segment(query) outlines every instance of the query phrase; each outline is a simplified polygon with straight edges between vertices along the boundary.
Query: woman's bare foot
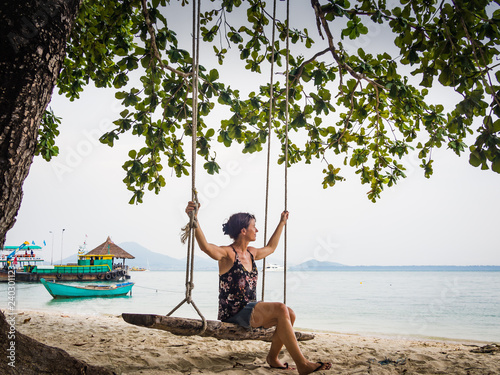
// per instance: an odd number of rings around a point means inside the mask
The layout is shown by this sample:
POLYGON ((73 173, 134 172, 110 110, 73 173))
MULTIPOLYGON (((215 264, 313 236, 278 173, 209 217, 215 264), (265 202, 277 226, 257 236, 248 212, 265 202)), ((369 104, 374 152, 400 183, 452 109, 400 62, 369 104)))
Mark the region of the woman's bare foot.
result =
POLYGON ((279 361, 279 359, 275 359, 273 360, 268 356, 266 359, 266 361, 270 367, 274 369, 291 370, 295 370, 295 368, 288 365, 289 364, 285 362, 284 364, 279 361))
POLYGON ((303 375, 308 374, 319 371, 322 371, 331 369, 331 363, 327 362, 326 363, 320 362, 310 362, 303 368, 299 369, 299 374, 303 375))

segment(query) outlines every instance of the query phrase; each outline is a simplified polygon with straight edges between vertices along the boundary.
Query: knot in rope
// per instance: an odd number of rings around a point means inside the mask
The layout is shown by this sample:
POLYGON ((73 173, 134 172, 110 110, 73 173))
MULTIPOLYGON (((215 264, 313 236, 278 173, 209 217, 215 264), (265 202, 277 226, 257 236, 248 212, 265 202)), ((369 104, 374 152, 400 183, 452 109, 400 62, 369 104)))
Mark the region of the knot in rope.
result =
POLYGON ((192 291, 194 288, 194 284, 193 282, 190 282, 186 283, 186 302, 189 304, 193 303, 192 302, 192 291))
POLYGON ((181 241, 184 245, 189 237, 191 230, 194 229, 198 228, 198 222, 197 217, 198 209, 200 205, 199 203, 196 189, 193 189, 193 193, 195 205, 195 209, 189 213, 190 220, 189 221, 181 230, 182 234, 181 235, 181 241))

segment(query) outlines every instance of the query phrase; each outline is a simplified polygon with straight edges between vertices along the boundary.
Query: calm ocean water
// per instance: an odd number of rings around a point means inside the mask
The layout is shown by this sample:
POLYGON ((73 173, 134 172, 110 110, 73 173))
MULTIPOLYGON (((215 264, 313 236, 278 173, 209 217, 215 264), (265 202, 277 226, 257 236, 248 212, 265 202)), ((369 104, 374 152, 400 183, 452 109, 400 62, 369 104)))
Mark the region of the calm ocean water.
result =
MULTIPOLYGON (((355 272, 296 272, 287 272, 287 304, 297 313, 296 327, 323 331, 408 337, 445 338, 500 342, 500 272, 355 272)), ((131 272, 132 279, 136 284, 133 289, 133 295, 108 299, 84 299, 54 300, 41 284, 16 283, 16 302, 18 310, 46 310, 74 314, 119 314, 123 312, 166 314, 184 298, 185 273, 170 271, 151 271, 147 272, 131 272)), ((193 299, 207 319, 216 319, 217 313, 218 276, 216 271, 197 271, 194 277, 193 299)), ((265 301, 283 301, 283 272, 266 272, 265 301)), ((8 299, 6 283, 0 283, 0 308, 6 309, 8 299)), ((197 318, 196 314, 191 306, 186 304, 174 315, 197 318)))

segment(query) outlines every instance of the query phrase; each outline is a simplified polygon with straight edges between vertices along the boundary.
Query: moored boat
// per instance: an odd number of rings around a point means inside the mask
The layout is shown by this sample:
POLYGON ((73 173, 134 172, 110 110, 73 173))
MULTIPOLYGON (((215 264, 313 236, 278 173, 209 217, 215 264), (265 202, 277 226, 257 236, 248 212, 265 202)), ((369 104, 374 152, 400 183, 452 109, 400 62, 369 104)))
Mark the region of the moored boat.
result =
POLYGON ((128 269, 131 271, 149 271, 148 269, 141 267, 136 267, 134 266, 128 269))
POLYGON ((0 269, 10 269, 23 270, 25 266, 29 266, 40 265, 44 263, 44 259, 34 252, 42 249, 40 246, 30 245, 27 241, 20 246, 6 246, 0 249, 0 269))
POLYGON ((134 284, 133 282, 127 282, 109 285, 100 285, 94 284, 83 286, 79 286, 63 284, 52 281, 47 281, 43 278, 40 278, 41 282, 53 298, 68 298, 91 297, 106 297, 123 296, 130 292, 134 284))
POLYGON ((125 265, 125 259, 135 259, 132 255, 119 247, 111 241, 109 236, 106 241, 94 249, 85 254, 84 247, 79 250, 77 263, 73 263, 56 265, 43 265, 43 260, 36 257, 30 258, 26 261, 17 253, 24 250, 23 245, 9 255, 9 259, 6 258, 3 267, 0 271, 0 281, 9 281, 11 277, 17 281, 35 282, 43 278, 47 280, 70 281, 92 281, 96 280, 117 281, 131 278, 128 274, 128 266, 125 265), (13 261, 15 258, 19 259, 18 264, 14 266, 13 261), (118 259, 122 259, 122 262, 117 262, 118 259))
POLYGON ((270 265, 266 265, 265 270, 268 271, 282 271, 284 270, 284 266, 279 265, 275 264, 268 264, 270 265))

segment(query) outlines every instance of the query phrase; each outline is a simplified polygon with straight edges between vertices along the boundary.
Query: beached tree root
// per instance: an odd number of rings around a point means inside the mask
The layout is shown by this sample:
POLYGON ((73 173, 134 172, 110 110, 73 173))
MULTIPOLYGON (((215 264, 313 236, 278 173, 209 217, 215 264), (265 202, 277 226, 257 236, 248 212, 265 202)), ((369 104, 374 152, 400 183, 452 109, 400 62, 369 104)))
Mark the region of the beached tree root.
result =
POLYGON ((37 375, 41 374, 66 375, 82 375, 86 374, 99 375, 111 375, 116 374, 112 371, 101 367, 91 365, 72 357, 64 350, 43 344, 21 333, 15 331, 15 325, 9 315, 8 319, 1 310, 0 313, 0 349, 3 358, 0 362, 0 373, 8 375, 37 375), (7 355, 6 361, 5 354, 7 355))

